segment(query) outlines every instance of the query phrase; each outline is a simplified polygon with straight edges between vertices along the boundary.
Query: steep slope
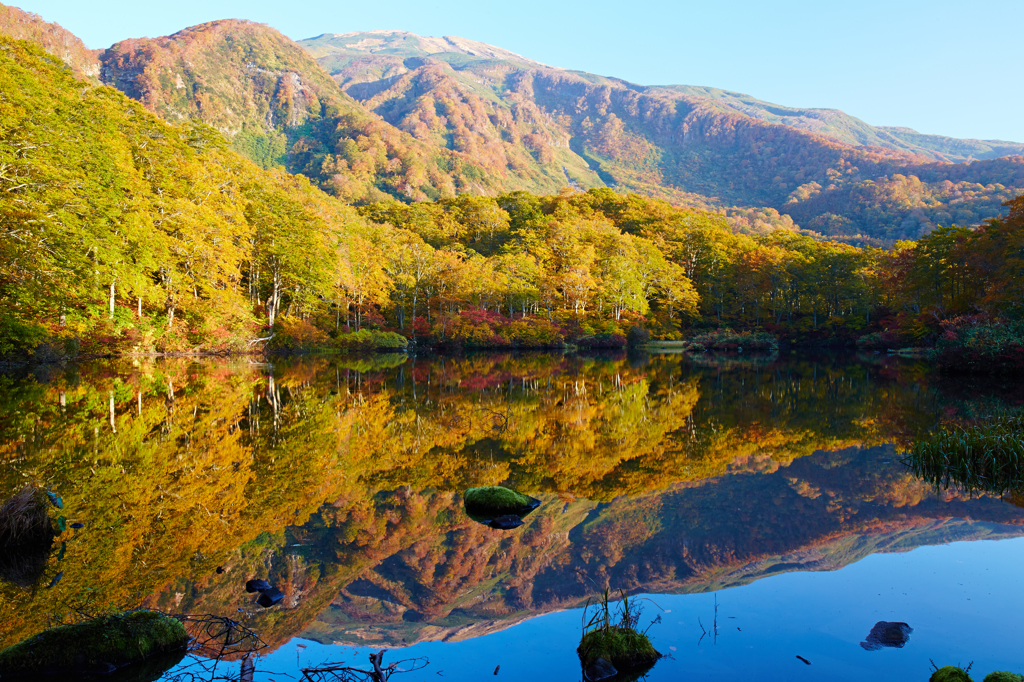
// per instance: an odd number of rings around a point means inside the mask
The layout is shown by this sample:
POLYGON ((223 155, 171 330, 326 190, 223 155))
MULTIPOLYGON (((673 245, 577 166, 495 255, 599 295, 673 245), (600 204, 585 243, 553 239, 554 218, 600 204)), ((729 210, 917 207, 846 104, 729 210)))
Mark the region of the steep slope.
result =
POLYGON ((13 38, 33 42, 61 60, 79 77, 95 84, 99 84, 100 64, 95 54, 86 47, 79 38, 57 24, 45 22, 40 16, 25 12, 15 7, 0 5, 0 34, 13 38))
POLYGON ((193 27, 168 37, 121 41, 102 54, 102 78, 169 121, 200 119, 232 138, 234 148, 264 167, 285 166, 290 172, 303 173, 343 199, 354 200, 392 195, 412 199, 425 199, 428 194, 449 195, 460 189, 457 163, 437 157, 436 151, 376 119, 340 90, 312 59, 277 31, 263 25, 229 19, 193 27))
POLYGON ((476 120, 469 128, 496 146, 525 146, 535 158, 550 158, 552 152, 580 162, 563 161, 568 179, 581 186, 592 186, 594 176, 573 169, 593 170, 604 184, 691 205, 720 207, 767 207, 793 216, 801 226, 827 235, 856 240, 914 238, 936 226, 956 222, 970 226, 1002 212, 1001 204, 1024 190, 1024 158, 992 159, 968 165, 942 161, 1020 151, 1024 145, 955 140, 873 127, 837 111, 780 108, 737 93, 683 86, 645 87, 610 78, 542 66, 496 48, 448 51, 450 43, 394 31, 368 34, 327 35, 301 42, 351 95, 395 125, 423 140, 457 136, 457 121, 474 119, 469 113, 478 103, 491 108, 492 127, 476 120), (431 113, 443 101, 443 116, 431 113))

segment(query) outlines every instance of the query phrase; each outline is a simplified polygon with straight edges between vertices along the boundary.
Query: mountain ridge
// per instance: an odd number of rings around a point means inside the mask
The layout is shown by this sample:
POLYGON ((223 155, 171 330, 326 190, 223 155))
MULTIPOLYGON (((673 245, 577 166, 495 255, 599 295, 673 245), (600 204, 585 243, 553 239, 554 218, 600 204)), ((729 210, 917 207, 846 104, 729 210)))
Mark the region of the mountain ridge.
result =
MULTIPOLYGON (((750 95, 714 87, 676 84, 644 85, 609 76, 600 76, 577 70, 549 66, 495 46, 456 38, 471 43, 489 59, 504 57, 509 61, 517 60, 525 64, 619 84, 637 91, 650 93, 667 92, 694 96, 718 102, 745 115, 769 122, 781 122, 795 128, 819 133, 854 146, 875 146, 928 156, 934 160, 964 161, 970 158, 979 160, 1024 153, 1024 143, 1001 140, 981 140, 920 133, 910 128, 897 126, 873 126, 836 108, 822 107, 801 108, 782 105, 760 100, 750 95), (786 123, 787 118, 797 120, 786 123)), ((318 58, 339 52, 328 52, 326 46, 332 44, 331 38, 344 38, 344 52, 363 52, 396 56, 416 56, 402 51, 405 44, 420 42, 429 43, 453 38, 447 35, 440 39, 428 36, 424 37, 405 31, 378 31, 326 34, 297 42, 318 58), (370 49, 362 44, 363 36, 378 36, 400 35, 403 43, 394 45, 377 43, 378 50, 370 49)), ((472 51, 463 52, 476 57, 472 51)), ((437 55, 446 51, 437 49, 437 55)))
POLYGON ((91 50, 75 35, 58 24, 47 22, 39 15, 23 11, 17 8, 0 4, 0 33, 18 39, 23 39, 37 44, 49 53, 60 59, 79 77, 93 84, 99 84, 100 65, 95 52, 91 50))

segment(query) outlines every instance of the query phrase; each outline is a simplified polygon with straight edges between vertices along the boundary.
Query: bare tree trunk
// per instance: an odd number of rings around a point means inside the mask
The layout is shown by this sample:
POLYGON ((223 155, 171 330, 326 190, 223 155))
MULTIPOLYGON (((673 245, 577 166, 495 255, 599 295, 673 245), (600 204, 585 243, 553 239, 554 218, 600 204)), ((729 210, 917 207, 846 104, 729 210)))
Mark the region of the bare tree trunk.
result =
POLYGON ((412 311, 411 324, 413 332, 413 336, 415 337, 415 331, 416 309, 418 298, 418 288, 414 287, 414 293, 413 298, 412 311))
POLYGON ((267 307, 268 321, 271 328, 275 325, 281 298, 281 279, 279 271, 274 271, 272 278, 273 285, 271 294, 267 301, 267 307))
POLYGON ((109 318, 112 319, 114 318, 115 299, 115 284, 116 280, 111 280, 109 287, 109 318))

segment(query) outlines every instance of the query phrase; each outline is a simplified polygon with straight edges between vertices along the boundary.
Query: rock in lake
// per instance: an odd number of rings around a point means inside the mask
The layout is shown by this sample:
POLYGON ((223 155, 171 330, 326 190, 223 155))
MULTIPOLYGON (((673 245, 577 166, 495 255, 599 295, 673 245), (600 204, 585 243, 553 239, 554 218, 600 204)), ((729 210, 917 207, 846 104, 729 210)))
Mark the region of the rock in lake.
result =
POLYGON ((524 525, 524 521, 518 516, 511 514, 496 517, 487 523, 489 526, 496 529, 507 530, 514 529, 524 525))
POLYGON ((465 491, 464 496, 465 508, 470 515, 485 517, 491 519, 499 516, 511 514, 521 517, 531 512, 540 505, 540 501, 524 494, 499 486, 474 487, 465 491))
POLYGON ((254 579, 246 582, 245 588, 247 593, 251 593, 259 591, 260 592, 267 590, 272 589, 270 583, 262 579, 254 579))
POLYGON ((909 635, 914 631, 907 623, 879 621, 872 628, 865 641, 860 643, 861 647, 869 651, 879 650, 886 647, 901 648, 909 641, 909 635))
POLYGON ((0 676, 4 679, 37 679, 49 677, 59 679, 78 679, 81 675, 91 673, 108 674, 123 667, 163 654, 180 652, 173 664, 184 654, 189 638, 182 623, 174 618, 151 611, 139 610, 121 614, 104 616, 80 623, 53 627, 0 652, 0 676))
POLYGON ((31 486, 27 486, 5 501, 0 500, 0 579, 22 587, 31 587, 41 580, 45 574, 55 534, 48 514, 50 503, 41 489, 31 486))
POLYGON ((1007 671, 993 671, 984 677, 984 682, 1024 682, 1024 676, 1007 671))
POLYGON ((594 628, 584 634, 577 649, 583 670, 588 679, 595 680, 590 671, 595 668, 603 658, 614 670, 632 674, 641 674, 654 665, 661 656, 653 647, 647 635, 629 627, 610 626, 594 628))
POLYGON ((618 674, 617 669, 609 662, 603 658, 599 658, 584 671, 586 679, 590 682, 599 682, 613 678, 618 674))
POLYGON ((272 587, 266 590, 262 590, 257 602, 262 608, 268 608, 282 601, 284 597, 284 594, 276 588, 272 587))

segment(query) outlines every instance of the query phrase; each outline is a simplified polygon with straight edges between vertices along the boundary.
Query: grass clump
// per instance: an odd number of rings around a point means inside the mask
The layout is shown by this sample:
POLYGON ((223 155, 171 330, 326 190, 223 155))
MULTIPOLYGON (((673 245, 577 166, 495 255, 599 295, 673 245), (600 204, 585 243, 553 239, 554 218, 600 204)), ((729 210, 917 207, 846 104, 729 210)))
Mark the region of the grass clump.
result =
POLYGON ((929 437, 914 444, 903 461, 916 476, 945 489, 953 484, 972 491, 983 491, 1001 495, 1024 490, 1024 417, 1014 416, 993 418, 977 424, 944 428, 929 437))
POLYGON ((363 329, 355 332, 339 334, 334 342, 338 347, 348 350, 362 350, 366 351, 377 350, 390 350, 405 349, 408 345, 408 339, 397 333, 393 332, 363 329))
POLYGON ((966 671, 959 667, 955 666, 945 666, 934 671, 929 679, 929 682, 973 682, 972 678, 968 675, 966 671))
POLYGON ((628 629, 613 625, 607 629, 597 629, 587 633, 582 638, 577 651, 584 667, 592 666, 599 657, 608 660, 618 670, 629 670, 648 666, 656 662, 660 655, 654 648, 646 634, 632 629, 628 629))
POLYGON ((0 677, 34 677, 42 675, 66 675, 70 673, 108 673, 124 666, 144 660, 150 656, 184 650, 189 640, 183 624, 175 618, 151 611, 139 610, 126 613, 103 616, 80 623, 53 627, 0 652, 0 677))
POLYGON ((10 497, 0 508, 0 548, 38 543, 43 537, 47 541, 53 536, 48 513, 48 503, 44 491, 34 486, 28 485, 10 497))
POLYGON ((472 514, 497 516, 507 514, 514 514, 521 515, 526 510, 532 508, 533 498, 513 490, 499 486, 473 487, 465 491, 464 496, 466 510, 472 514))
POLYGON ((54 532, 48 512, 49 503, 43 490, 30 484, 17 492, 0 506, 0 579, 25 587, 35 584, 44 573, 54 537, 54 532))
MULTIPOLYGON (((621 591, 621 599, 614 611, 610 603, 610 591, 606 588, 601 599, 596 604, 596 611, 583 626, 583 632, 577 652, 585 672, 601 658, 610 663, 619 671, 634 671, 651 667, 661 656, 654 648, 645 632, 637 630, 637 625, 643 609, 634 600, 632 601, 621 591)), ((584 619, 592 612, 589 600, 584 611, 584 619)), ((652 624, 661 620, 659 616, 652 624)))

